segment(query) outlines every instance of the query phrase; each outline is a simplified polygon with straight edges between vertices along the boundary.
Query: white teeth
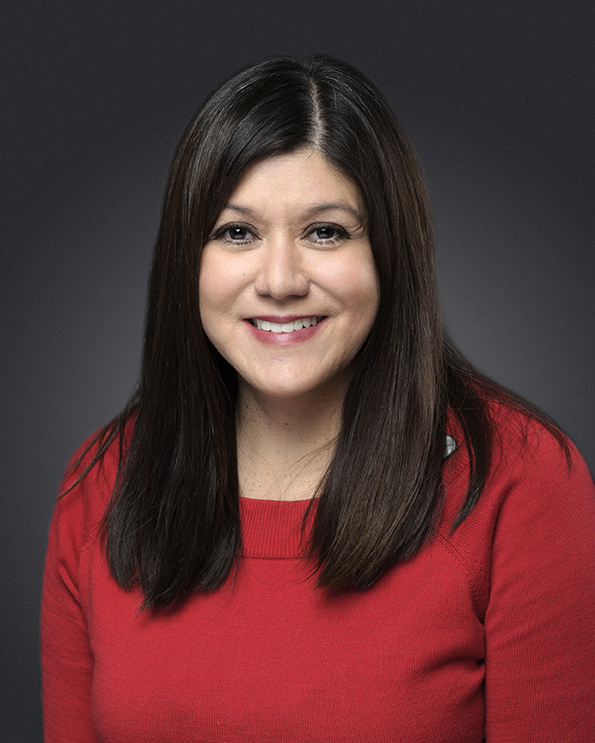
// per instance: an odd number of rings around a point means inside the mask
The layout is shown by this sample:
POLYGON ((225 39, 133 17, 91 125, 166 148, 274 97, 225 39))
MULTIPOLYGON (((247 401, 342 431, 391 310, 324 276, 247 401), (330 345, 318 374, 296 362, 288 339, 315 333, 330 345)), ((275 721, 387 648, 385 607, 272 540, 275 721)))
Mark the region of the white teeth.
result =
POLYGON ((312 317, 304 317, 291 322, 281 324, 259 319, 257 318, 253 320, 253 323, 258 329, 275 333, 290 333, 296 330, 300 330, 303 328, 308 328, 317 324, 318 318, 314 316, 312 317))

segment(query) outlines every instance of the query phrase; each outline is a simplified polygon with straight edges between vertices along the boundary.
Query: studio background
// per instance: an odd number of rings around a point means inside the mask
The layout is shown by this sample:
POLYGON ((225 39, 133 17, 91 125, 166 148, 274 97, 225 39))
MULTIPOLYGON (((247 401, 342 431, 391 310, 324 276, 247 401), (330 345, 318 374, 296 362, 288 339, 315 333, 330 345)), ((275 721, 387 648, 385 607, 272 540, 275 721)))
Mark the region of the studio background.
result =
POLYGON ((194 112, 213 89, 247 63, 270 56, 326 53, 349 61, 375 81, 399 115, 416 146, 428 177, 436 222, 441 294, 447 322, 457 342, 478 367, 543 408, 572 436, 595 471, 594 299, 595 71, 595 7, 594 3, 385 0, 370 3, 278 0, 206 2, 94 2, 4 2, 0 21, 1 231, 2 382, 0 684, 0 740, 13 743, 42 741, 38 633, 42 568, 49 521, 61 472, 78 443, 119 411, 132 391, 139 366, 147 274, 168 166, 177 140, 194 112))

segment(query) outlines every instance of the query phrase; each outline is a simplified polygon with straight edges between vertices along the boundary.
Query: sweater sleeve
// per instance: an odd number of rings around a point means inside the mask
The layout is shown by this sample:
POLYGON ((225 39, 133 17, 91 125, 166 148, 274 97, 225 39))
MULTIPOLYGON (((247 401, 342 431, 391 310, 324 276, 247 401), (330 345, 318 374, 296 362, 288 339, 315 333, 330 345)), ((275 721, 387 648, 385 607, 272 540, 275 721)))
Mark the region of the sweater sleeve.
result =
MULTIPOLYGON (((579 453, 572 447, 572 464, 570 471, 558 443, 542 429, 535 434, 535 446, 529 444, 517 472, 501 472, 501 488, 505 491, 497 517, 492 551, 489 605, 485 617, 486 647, 486 743, 516 743, 520 741, 547 743, 592 743, 595 739, 595 490, 591 476, 579 453)), ((506 470, 505 462, 499 469, 506 470)))
MULTIPOLYGON (((90 481, 96 481, 98 475, 93 472, 57 502, 50 527, 45 566, 41 618, 41 648, 45 743, 90 743, 96 741, 91 714, 91 690, 93 663, 80 591, 80 557, 84 546, 89 517, 85 504, 86 496, 90 481)), ((74 481, 75 473, 64 481, 65 489, 74 481)))

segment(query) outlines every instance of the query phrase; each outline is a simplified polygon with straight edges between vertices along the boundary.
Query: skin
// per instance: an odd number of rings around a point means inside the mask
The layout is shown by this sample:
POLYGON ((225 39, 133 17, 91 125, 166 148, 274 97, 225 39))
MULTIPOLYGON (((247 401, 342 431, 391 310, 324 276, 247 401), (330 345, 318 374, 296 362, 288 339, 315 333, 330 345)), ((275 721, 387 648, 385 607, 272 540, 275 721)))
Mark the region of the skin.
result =
POLYGON ((199 292, 201 319, 209 339, 238 373, 239 399, 237 420, 239 469, 242 496, 284 499, 310 498, 328 463, 340 422, 341 401, 350 377, 350 364, 370 332, 377 312, 379 294, 378 281, 364 221, 362 201, 355 186, 314 150, 302 150, 259 162, 242 179, 216 223, 200 259, 199 292), (266 328, 278 329, 282 326, 299 328, 290 333, 269 332, 266 328), (302 317, 306 326, 316 317, 317 324, 300 328, 302 317), (254 327, 259 319, 266 329, 254 327))

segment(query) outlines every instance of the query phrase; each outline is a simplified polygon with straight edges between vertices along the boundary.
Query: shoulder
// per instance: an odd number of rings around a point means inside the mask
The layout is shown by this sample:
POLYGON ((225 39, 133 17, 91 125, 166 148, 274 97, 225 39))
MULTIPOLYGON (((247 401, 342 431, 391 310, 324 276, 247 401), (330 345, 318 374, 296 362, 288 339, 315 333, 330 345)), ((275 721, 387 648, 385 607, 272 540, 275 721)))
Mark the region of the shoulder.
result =
POLYGON ((583 560, 593 565, 595 558, 595 485, 586 464, 574 444, 563 434, 528 414, 501 403, 488 403, 488 411, 493 425, 494 437, 490 468, 484 488, 475 507, 457 528, 453 530, 454 522, 465 499, 469 473, 469 458, 461 428, 451 421, 450 432, 457 442, 457 450, 446 460, 444 472, 445 501, 438 537, 446 548, 457 555, 489 593, 490 575, 496 563, 501 570, 513 572, 521 565, 535 567, 540 561, 547 566, 565 560, 574 565, 583 560))
POLYGON ((493 500, 498 510, 494 540, 494 549, 503 546, 507 538, 512 548, 520 550, 521 544, 528 560, 544 552, 557 553, 560 560, 568 558, 570 566, 583 557, 593 566, 595 558, 595 485, 585 461, 572 441, 560 431, 548 427, 538 420, 515 410, 506 410, 501 407, 494 412, 496 440, 491 471, 485 490, 486 506, 493 500))
MULTIPOLYGON (((486 401, 485 406, 492 430, 490 465, 485 487, 480 501, 492 498, 501 491, 518 496, 523 493, 539 493, 545 498, 567 491, 569 487, 590 493, 593 491, 593 480, 582 456, 572 441, 559 429, 542 421, 527 412, 500 401, 486 401)), ((449 432, 457 443, 456 449, 445 464, 445 485, 459 494, 469 475, 469 455, 465 443, 465 435, 456 421, 451 419, 449 423, 449 432)))
POLYGON ((499 403, 489 406, 494 428, 494 439, 490 474, 486 487, 488 494, 491 488, 501 486, 506 482, 511 489, 511 498, 523 501, 523 497, 538 500, 541 507, 570 505, 593 500, 594 488, 593 480, 584 459, 572 441, 557 427, 548 425, 529 414, 499 403))
MULTIPOLYGON (((79 621, 81 609, 81 592, 82 588, 81 567, 84 555, 92 553, 89 548, 99 538, 101 523, 115 485, 119 459, 119 443, 116 437, 99 458, 101 439, 99 432, 90 437, 80 446, 71 459, 61 484, 49 530, 44 573, 42 609, 42 628, 47 630, 57 622, 62 626, 64 622, 79 621)), ((51 632, 60 632, 54 628, 51 632)))
POLYGON ((106 509, 110 501, 116 482, 121 456, 120 438, 116 434, 101 454, 104 428, 88 437, 74 453, 68 464, 59 489, 50 530, 50 540, 53 535, 61 547, 79 553, 86 543, 97 534, 106 509))

